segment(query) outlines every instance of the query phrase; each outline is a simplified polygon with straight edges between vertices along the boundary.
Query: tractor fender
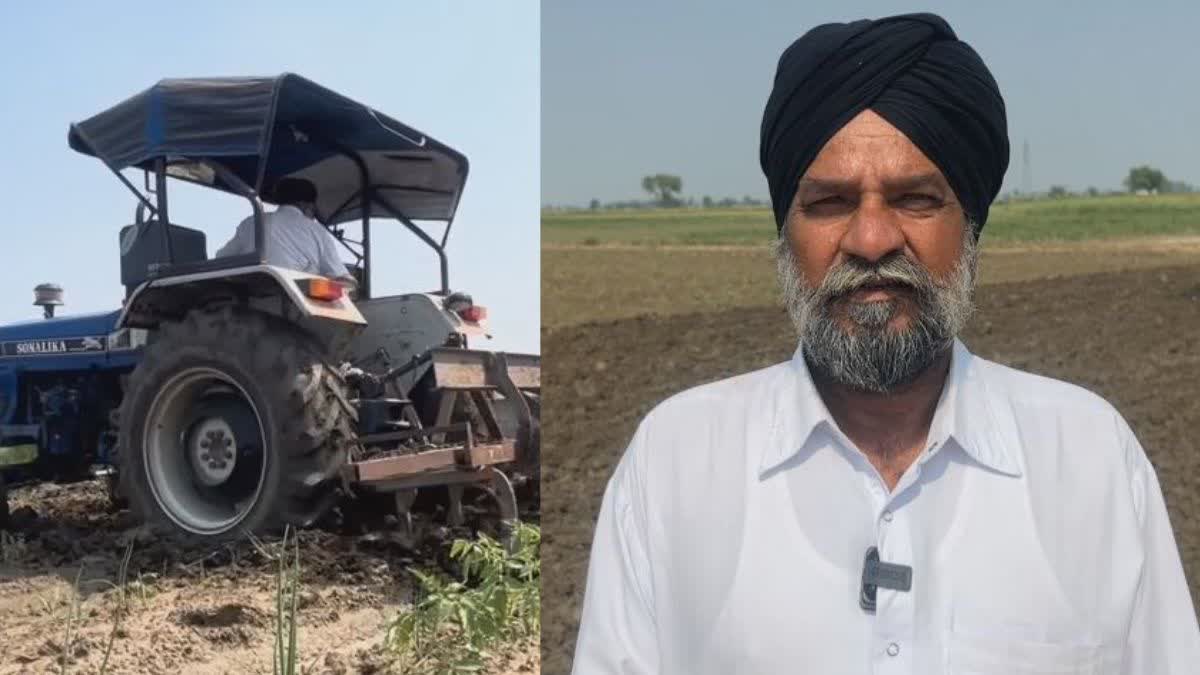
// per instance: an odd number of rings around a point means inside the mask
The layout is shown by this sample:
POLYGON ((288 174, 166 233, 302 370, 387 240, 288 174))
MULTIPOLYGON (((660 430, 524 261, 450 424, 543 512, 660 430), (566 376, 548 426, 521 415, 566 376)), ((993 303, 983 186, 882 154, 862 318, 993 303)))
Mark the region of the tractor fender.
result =
POLYGON ((348 295, 328 302, 306 296, 299 282, 324 277, 265 264, 158 277, 148 280, 136 288, 126 300, 115 327, 155 328, 162 320, 180 320, 188 311, 215 299, 240 298, 267 311, 287 314, 287 309, 279 304, 280 297, 304 319, 323 319, 358 326, 364 326, 367 322, 348 295))

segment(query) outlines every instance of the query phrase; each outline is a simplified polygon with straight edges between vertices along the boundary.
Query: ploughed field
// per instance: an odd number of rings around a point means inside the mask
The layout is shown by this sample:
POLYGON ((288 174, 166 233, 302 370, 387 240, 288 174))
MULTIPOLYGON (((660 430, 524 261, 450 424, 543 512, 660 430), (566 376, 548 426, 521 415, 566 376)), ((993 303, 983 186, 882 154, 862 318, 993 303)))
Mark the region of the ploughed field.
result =
MULTIPOLYGON (((182 546, 154 537, 125 509, 113 508, 99 480, 67 485, 48 484, 15 488, 10 495, 15 530, 0 534, 0 673, 122 673, 153 675, 164 673, 273 673, 279 537, 204 548, 182 546)), ((489 502, 463 501, 467 527, 453 531, 443 527, 437 503, 414 515, 414 534, 409 537, 383 507, 375 512, 345 505, 322 525, 299 532, 300 573, 296 615, 300 672, 338 674, 395 672, 395 662, 383 645, 388 622, 413 601, 415 582, 408 569, 451 571, 446 555, 449 539, 470 536, 474 530, 495 533, 495 507, 489 502)), ((505 646, 489 662, 488 673, 537 673, 540 654, 535 644, 505 646)), ((538 514, 527 511, 521 518, 536 523, 538 514)))
MULTIPOLYGON (((794 338, 785 312, 773 304, 773 270, 761 242, 752 247, 720 246, 631 247, 617 243, 574 244, 564 234, 543 251, 545 290, 543 343, 546 423, 543 434, 543 669, 548 674, 568 671, 583 591, 592 526, 608 477, 640 418, 657 402, 687 387, 787 360, 794 350, 794 338)), ((1200 605, 1200 442, 1195 435, 1200 413, 1200 245, 1177 229, 1174 237, 1124 241, 991 245, 986 234, 977 312, 963 340, 977 354, 1012 366, 1073 382, 1105 396, 1128 418, 1158 471, 1194 597, 1200 605)))

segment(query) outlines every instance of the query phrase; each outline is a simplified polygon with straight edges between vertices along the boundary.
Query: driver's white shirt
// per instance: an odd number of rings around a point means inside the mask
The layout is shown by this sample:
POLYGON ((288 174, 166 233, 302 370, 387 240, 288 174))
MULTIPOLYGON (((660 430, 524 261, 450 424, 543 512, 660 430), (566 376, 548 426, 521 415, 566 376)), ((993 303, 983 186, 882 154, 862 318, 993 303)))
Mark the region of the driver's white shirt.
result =
POLYGON ((727 675, 736 673, 889 674, 1081 674, 1178 675, 1200 673, 1200 632, 1155 471, 1125 420, 1109 403, 1079 387, 1022 372, 975 357, 956 341, 950 372, 930 428, 928 449, 889 493, 878 473, 840 430, 815 390, 799 350, 791 362, 689 390, 659 405, 643 420, 608 485, 595 534, 574 664, 575 674, 727 675), (879 588, 875 615, 858 606, 864 553, 876 545, 883 561, 912 566, 911 592, 879 588))
MULTIPOLYGON (((348 276, 347 268, 340 258, 337 241, 327 229, 294 206, 284 205, 263 216, 265 229, 266 264, 333 278, 343 278, 348 276)), ((249 254, 254 252, 254 219, 251 215, 240 223, 232 239, 215 253, 216 257, 249 254)))

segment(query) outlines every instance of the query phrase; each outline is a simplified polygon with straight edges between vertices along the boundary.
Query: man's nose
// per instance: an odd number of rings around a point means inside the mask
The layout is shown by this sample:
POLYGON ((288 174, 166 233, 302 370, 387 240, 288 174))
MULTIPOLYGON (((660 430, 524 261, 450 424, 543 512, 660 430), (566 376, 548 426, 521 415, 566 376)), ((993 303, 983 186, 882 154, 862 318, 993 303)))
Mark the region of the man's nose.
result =
POLYGON ((839 247, 842 253, 874 263, 897 251, 903 251, 905 244, 905 236, 895 213, 882 198, 874 196, 863 197, 849 222, 847 229, 839 243, 839 247))

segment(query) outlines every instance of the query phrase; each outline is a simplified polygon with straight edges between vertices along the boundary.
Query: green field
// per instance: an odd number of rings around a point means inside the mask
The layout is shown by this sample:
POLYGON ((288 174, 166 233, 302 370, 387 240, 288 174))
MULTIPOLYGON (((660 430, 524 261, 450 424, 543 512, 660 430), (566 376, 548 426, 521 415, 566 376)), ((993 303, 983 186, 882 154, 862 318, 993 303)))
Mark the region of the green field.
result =
MULTIPOLYGON (((1200 235, 1200 194, 1145 196, 1113 196, 1082 198, 1046 199, 998 204, 992 207, 984 237, 988 242, 1075 241, 1089 239, 1138 237, 1149 235, 1200 235)), ((764 209, 649 209, 643 210, 555 213, 544 213, 542 219, 542 242, 551 245, 592 245, 615 244, 653 245, 764 245, 774 237, 775 229, 771 211, 764 209)))

